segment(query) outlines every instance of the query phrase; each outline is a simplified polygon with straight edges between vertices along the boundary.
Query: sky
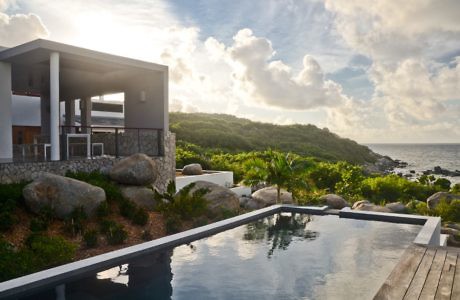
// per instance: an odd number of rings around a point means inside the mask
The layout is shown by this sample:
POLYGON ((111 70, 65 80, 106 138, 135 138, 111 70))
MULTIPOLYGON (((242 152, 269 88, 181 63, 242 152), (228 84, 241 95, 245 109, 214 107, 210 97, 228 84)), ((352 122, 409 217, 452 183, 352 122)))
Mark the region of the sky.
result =
POLYGON ((313 124, 362 143, 427 143, 460 142, 460 1, 456 0, 236 0, 229 1, 217 0, 139 0, 121 1, 95 0, 89 1, 67 0, 0 0, 0 45, 10 47, 38 38, 43 38, 106 52, 168 65, 170 69, 170 111, 224 113, 259 121, 280 124, 313 124))

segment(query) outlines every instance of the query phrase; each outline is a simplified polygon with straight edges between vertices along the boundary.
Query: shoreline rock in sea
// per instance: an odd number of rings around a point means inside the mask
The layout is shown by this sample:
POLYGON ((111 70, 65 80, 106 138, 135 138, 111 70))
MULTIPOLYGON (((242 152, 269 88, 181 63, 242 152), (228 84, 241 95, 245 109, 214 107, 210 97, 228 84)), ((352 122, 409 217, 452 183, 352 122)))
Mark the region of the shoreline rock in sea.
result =
POLYGON ((402 161, 398 159, 392 159, 391 157, 387 156, 383 156, 376 153, 377 158, 375 162, 373 163, 364 163, 363 168, 366 173, 373 174, 377 173, 378 174, 388 174, 392 172, 395 168, 406 168, 408 164, 407 162, 402 161))

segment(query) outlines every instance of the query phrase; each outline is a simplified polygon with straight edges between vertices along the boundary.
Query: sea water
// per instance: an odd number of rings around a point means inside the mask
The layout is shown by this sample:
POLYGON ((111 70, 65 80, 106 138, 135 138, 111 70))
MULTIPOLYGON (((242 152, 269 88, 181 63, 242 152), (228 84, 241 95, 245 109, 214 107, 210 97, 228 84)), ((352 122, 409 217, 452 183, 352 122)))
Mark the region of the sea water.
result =
MULTIPOLYGON (((451 171, 460 170, 460 144, 368 144, 367 146, 373 151, 382 155, 386 155, 394 159, 398 159, 408 163, 407 167, 403 169, 396 169, 395 172, 399 172, 406 174, 413 170, 416 172, 417 176, 421 175, 423 171, 432 170, 435 166, 439 166, 444 169, 447 169, 451 171)), ((460 177, 445 177, 454 183, 460 183, 460 177)))

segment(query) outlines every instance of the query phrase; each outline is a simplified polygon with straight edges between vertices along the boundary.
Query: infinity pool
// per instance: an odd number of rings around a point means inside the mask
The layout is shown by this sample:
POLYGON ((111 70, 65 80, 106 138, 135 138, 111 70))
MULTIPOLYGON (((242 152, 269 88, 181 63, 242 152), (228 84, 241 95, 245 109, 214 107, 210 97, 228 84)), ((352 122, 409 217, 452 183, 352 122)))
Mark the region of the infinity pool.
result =
MULTIPOLYGON (((64 299, 267 299, 371 299, 394 267, 406 247, 413 241, 422 226, 349 219, 343 219, 331 215, 321 216, 284 213, 274 215, 200 240, 165 251, 148 255, 96 274, 89 274, 85 278, 66 284, 64 299)), ((54 291, 50 290, 39 295, 34 295, 29 299, 55 299, 54 291)))

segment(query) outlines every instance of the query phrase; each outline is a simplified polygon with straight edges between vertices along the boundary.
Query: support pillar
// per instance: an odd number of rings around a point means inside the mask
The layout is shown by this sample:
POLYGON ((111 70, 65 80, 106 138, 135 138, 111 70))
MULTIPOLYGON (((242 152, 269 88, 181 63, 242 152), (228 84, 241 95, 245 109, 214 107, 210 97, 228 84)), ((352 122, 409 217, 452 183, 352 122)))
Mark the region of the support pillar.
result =
POLYGON ((44 142, 49 143, 50 133, 50 100, 49 91, 43 91, 41 92, 40 101, 40 105, 41 113, 40 111, 41 121, 41 135, 44 137, 40 140, 40 144, 44 142))
POLYGON ((60 160, 60 151, 59 128, 59 53, 53 51, 50 56, 50 133, 51 155, 51 160, 56 161, 60 160))
POLYGON ((81 117, 82 132, 89 133, 90 131, 89 129, 84 127, 91 127, 92 122, 91 121, 91 116, 92 106, 91 97, 84 97, 86 98, 82 98, 80 103, 81 117))
MULTIPOLYGON (((65 126, 75 126, 75 100, 66 100, 65 103, 65 126)), ((75 132, 75 128, 71 127, 67 127, 69 128, 66 128, 66 132, 71 132, 69 133, 75 132)))
POLYGON ((13 150, 12 127, 12 93, 11 70, 11 64, 3 62, 0 62, 0 162, 5 161, 3 162, 13 161, 13 150))

